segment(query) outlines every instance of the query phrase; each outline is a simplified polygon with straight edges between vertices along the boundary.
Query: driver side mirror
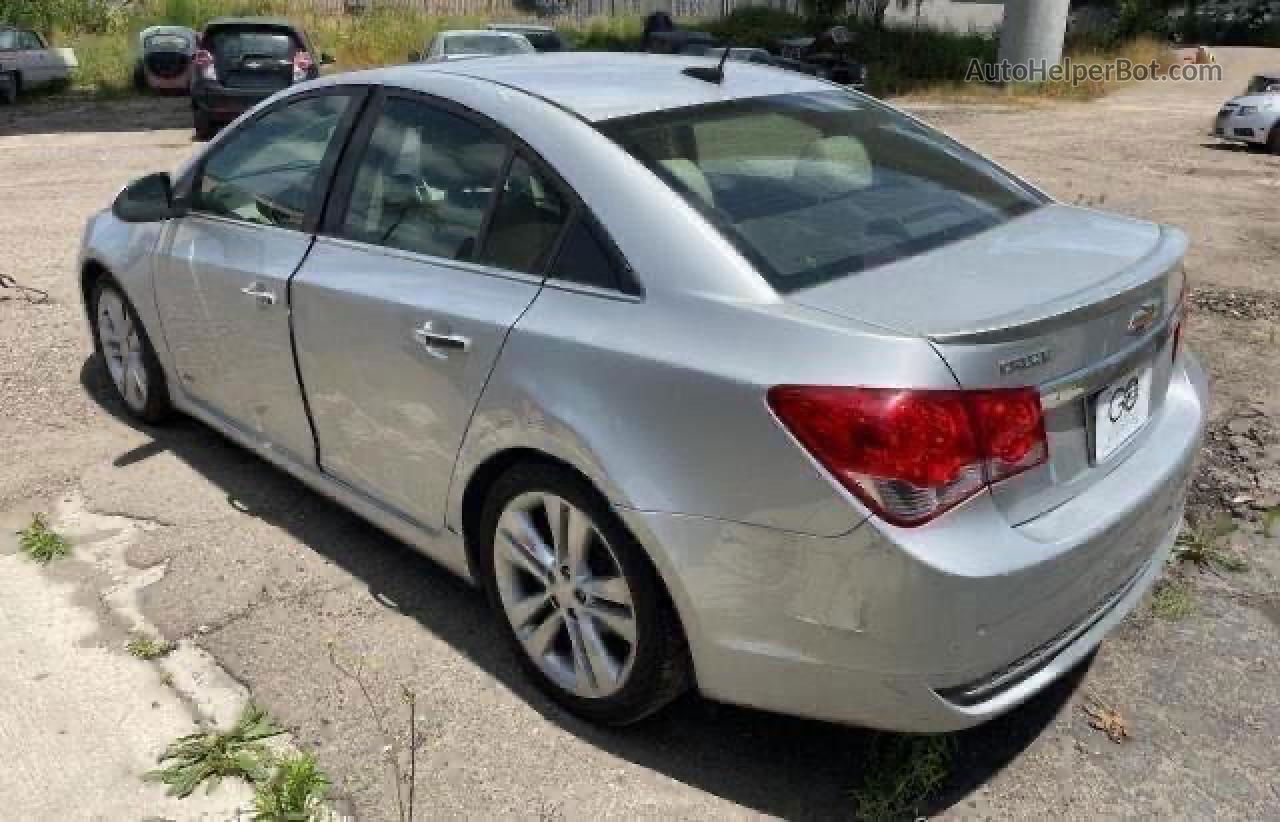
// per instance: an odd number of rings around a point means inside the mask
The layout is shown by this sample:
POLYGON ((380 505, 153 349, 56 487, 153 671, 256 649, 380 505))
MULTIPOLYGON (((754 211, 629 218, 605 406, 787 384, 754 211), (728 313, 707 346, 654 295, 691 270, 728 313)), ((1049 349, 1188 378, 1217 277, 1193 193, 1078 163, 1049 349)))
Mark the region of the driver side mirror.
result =
POLYGON ((320 52, 320 65, 329 65, 334 63, 335 61, 334 57, 330 54, 325 52, 320 52))
POLYGON ((125 222, 136 223, 156 222, 182 216, 182 210, 174 202, 171 179, 168 173, 160 172, 137 179, 124 188, 113 203, 112 212, 119 219, 125 222))

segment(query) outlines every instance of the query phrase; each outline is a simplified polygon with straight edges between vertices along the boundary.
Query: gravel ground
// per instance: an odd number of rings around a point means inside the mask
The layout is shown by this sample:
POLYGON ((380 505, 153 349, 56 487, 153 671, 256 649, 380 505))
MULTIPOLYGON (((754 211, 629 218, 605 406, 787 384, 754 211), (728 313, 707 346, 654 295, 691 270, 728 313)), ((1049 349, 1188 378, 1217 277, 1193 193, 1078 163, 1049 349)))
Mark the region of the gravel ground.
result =
MULTIPOLYGON (((127 559, 138 568, 165 564, 164 576, 140 593, 145 616, 170 639, 185 638, 207 650, 318 755, 362 819, 395 818, 393 786, 383 751, 389 742, 353 684, 336 673, 328 657, 363 661, 373 701, 396 735, 404 730, 401 684, 414 688, 421 709, 420 812, 434 816, 825 817, 851 815, 886 736, 715 705, 690 697, 650 723, 624 732, 595 729, 563 715, 525 685, 497 641, 480 597, 433 565, 193 422, 145 431, 122 420, 90 357, 71 271, 83 221, 132 176, 173 166, 193 149, 181 100, 136 100, 112 103, 48 102, 0 111, 0 272, 50 292, 51 301, 37 305, 0 290, 0 511, 27 509, 70 493, 82 496, 91 511, 143 521, 127 559)), ((1280 540, 1265 534, 1265 512, 1280 502, 1276 337, 1280 228, 1275 219, 1280 159, 1215 145, 1203 135, 1218 102, 1241 88, 1250 71, 1280 63, 1280 51, 1222 49, 1225 84, 1133 86, 1097 103, 1018 108, 917 105, 919 113, 1060 197, 1182 226, 1193 239, 1188 265, 1196 289, 1186 342, 1200 353, 1214 380, 1213 424, 1191 500, 1196 518, 1233 517, 1234 529, 1221 543, 1250 566, 1240 574, 1171 567, 1170 575, 1190 589, 1195 612, 1174 622, 1142 609, 1105 644, 1090 668, 1005 718, 961 736, 943 788, 925 811, 952 818, 1169 816, 1280 817, 1280 774, 1274 744, 1280 736, 1280 540), (1089 725, 1087 705, 1115 709, 1129 735, 1119 744, 1089 725)))

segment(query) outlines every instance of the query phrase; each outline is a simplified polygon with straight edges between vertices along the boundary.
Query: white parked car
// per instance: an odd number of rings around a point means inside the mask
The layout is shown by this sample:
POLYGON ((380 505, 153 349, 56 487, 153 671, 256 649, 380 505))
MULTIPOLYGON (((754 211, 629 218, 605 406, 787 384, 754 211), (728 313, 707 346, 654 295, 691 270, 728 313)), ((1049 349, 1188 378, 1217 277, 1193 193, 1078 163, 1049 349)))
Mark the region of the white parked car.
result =
POLYGON ((505 56, 536 53, 536 49, 523 34, 506 31, 484 30, 445 30, 437 33, 428 44, 426 51, 419 55, 410 54, 410 62, 443 62, 492 56, 505 56))
POLYGON ((71 70, 79 66, 73 51, 69 48, 50 48, 42 36, 34 31, 0 24, 0 102, 13 104, 22 92, 69 81, 71 70))
POLYGON ((1274 154, 1280 154, 1280 70, 1255 75, 1251 80, 1244 95, 1233 98, 1222 105, 1216 117, 1212 134, 1220 139, 1243 143, 1250 147, 1265 148, 1274 154))

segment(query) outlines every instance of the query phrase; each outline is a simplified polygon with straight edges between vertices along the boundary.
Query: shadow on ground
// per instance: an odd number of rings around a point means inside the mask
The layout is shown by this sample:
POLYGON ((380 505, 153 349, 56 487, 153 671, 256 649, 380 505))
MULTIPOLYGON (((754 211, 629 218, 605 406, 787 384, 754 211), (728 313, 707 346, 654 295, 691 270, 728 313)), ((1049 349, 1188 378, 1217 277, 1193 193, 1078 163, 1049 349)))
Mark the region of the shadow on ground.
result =
POLYGON ((190 103, 186 97, 145 95, 110 101, 68 94, 64 95, 23 98, 16 105, 0 106, 0 137, 27 135, 118 132, 142 132, 175 129, 191 130, 192 126, 190 103))
MULTIPOLYGON (((181 417, 165 427, 143 427, 125 415, 95 355, 85 362, 80 374, 83 387, 105 410, 151 437, 152 441, 117 456, 113 464, 124 467, 169 450, 224 492, 229 505, 278 527, 363 582, 378 600, 414 619, 537 709, 544 717, 590 744, 688 785, 758 811, 787 818, 851 817, 855 810, 854 792, 874 789, 866 780, 878 751, 895 748, 893 735, 722 705, 689 694, 652 719, 626 729, 598 728, 569 716, 535 690, 522 675, 493 625, 484 597, 439 566, 197 422, 181 417)), ((930 815, 957 804, 1016 758, 1060 712, 1086 671, 1088 662, 1023 707, 984 726, 956 735, 956 750, 947 782, 917 810, 930 815)))

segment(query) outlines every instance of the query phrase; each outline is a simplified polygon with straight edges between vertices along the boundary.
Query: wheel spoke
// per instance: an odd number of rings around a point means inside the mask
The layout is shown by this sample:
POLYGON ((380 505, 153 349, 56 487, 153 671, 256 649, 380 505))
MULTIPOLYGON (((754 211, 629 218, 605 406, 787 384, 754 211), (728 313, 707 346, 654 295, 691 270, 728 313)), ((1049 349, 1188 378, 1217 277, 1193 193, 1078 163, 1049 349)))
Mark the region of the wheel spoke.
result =
POLYGON ((523 629, 538 612, 545 608, 550 599, 550 593, 544 589, 506 606, 506 610, 513 626, 519 631, 523 629))
POLYGON ((564 537, 566 561, 575 577, 589 572, 587 560, 591 540, 594 534, 594 530, 588 517, 576 508, 566 505, 566 521, 564 525, 564 537))
POLYGON ((612 658, 600 634, 593 618, 579 619, 576 623, 585 655, 589 662, 593 680, 597 690, 610 690, 616 686, 619 673, 619 667, 612 658))
POLYGON ((545 621, 521 639, 530 654, 535 660, 540 660, 547 655, 565 622, 562 612, 558 610, 552 612, 545 621))
POLYGON ((583 590, 595 599, 602 600, 622 606, 631 607, 632 600, 629 588, 625 580, 621 576, 615 577, 592 577, 580 583, 583 590))
POLYGON ((572 619, 566 621, 572 652, 574 671, 577 685, 580 691, 589 694, 596 694, 600 689, 596 680, 591 661, 587 651, 580 622, 572 619))
POLYGON ((537 532, 533 522, 525 511, 509 511, 502 516, 499 524, 498 531, 504 542, 507 556, 533 576, 543 580, 553 567, 554 556, 552 551, 537 532))
POLYGON ((635 619, 629 614, 625 614, 611 608, 596 606, 588 606, 585 610, 590 617, 600 622, 610 631, 629 643, 634 644, 636 636, 635 619))
POLYGON ((564 500, 551 496, 544 496, 540 502, 545 513, 550 531, 556 565, 562 567, 568 564, 566 528, 572 508, 564 500))

